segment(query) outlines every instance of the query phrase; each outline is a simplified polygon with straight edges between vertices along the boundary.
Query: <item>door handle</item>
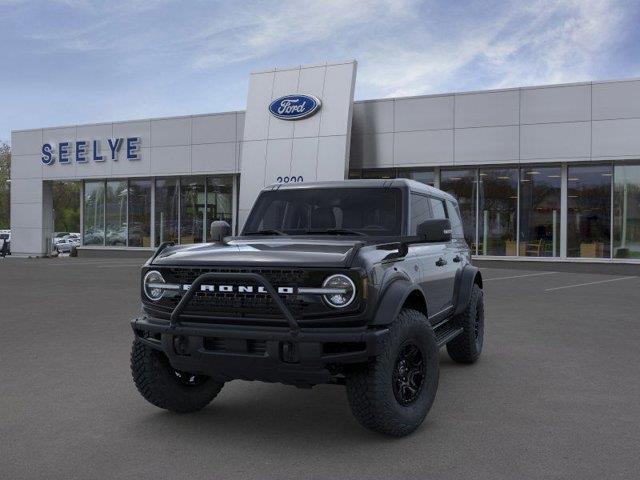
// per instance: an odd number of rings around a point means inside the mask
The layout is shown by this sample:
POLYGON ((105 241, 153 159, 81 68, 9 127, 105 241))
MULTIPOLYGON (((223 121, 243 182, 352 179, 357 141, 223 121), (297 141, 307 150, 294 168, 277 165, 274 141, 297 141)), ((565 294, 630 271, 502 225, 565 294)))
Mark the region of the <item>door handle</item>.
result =
POLYGON ((458 255, 457 255, 452 259, 454 260, 452 261, 457 263, 461 261, 461 257, 458 255))
POLYGON ((436 266, 443 266, 447 264, 447 263, 448 262, 441 257, 435 262, 436 266))

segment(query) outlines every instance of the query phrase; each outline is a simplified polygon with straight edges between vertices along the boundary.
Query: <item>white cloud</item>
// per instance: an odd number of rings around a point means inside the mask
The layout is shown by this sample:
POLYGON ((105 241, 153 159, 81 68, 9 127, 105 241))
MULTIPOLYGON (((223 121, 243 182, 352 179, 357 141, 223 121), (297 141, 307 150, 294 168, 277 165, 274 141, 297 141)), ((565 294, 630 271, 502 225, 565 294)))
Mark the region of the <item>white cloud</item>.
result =
POLYGON ((610 51, 620 32, 620 25, 623 20, 623 12, 614 2, 603 0, 583 0, 570 2, 563 6, 558 5, 555 11, 557 18, 543 22, 537 30, 528 29, 526 38, 520 38, 515 42, 514 51, 502 67, 502 78, 494 84, 499 87, 526 84, 557 83, 586 80, 592 78, 604 54, 610 51), (519 58, 518 52, 527 47, 532 51, 519 58))
POLYGON ((515 0, 491 0, 475 4, 440 1, 394 0, 328 0, 312 2, 295 0, 250 2, 216 2, 184 5, 166 0, 122 1, 86 6, 86 0, 57 0, 78 12, 82 19, 75 24, 23 33, 28 39, 40 42, 42 54, 63 51, 116 54, 119 62, 162 70, 162 62, 171 55, 173 72, 162 71, 163 78, 172 81, 194 74, 222 72, 237 68, 253 69, 273 65, 284 66, 328 60, 355 58, 359 61, 358 93, 366 97, 411 95, 474 88, 504 87, 591 79, 596 74, 602 57, 620 37, 625 14, 623 5, 613 0, 535 0, 525 3, 515 0))
POLYGON ((351 58, 348 45, 344 45, 344 38, 353 36, 354 30, 370 29, 378 22, 402 18, 410 11, 415 2, 408 0, 327 0, 318 2, 285 1, 254 5, 208 20, 208 24, 192 39, 196 45, 201 41, 211 40, 210 45, 199 46, 192 62, 192 66, 199 70, 215 68, 228 64, 263 58, 272 54, 285 53, 299 47, 315 45, 315 50, 326 52, 339 45, 340 58, 351 58))
POLYGON ((418 37, 423 39, 422 46, 409 45, 402 39, 374 46, 359 56, 365 65, 359 74, 359 83, 363 84, 365 90, 378 91, 387 96, 411 95, 459 89, 456 85, 477 85, 472 88, 494 88, 585 80, 592 78, 599 64, 601 54, 606 51, 619 36, 623 13, 618 3, 606 0, 574 0, 569 2, 538 1, 530 4, 525 10, 515 3, 495 16, 488 16, 485 21, 471 22, 471 30, 460 29, 458 34, 434 43, 429 42, 429 33, 423 31, 418 37))
POLYGON ((619 36, 624 14, 622 6, 613 0, 572 0, 564 1, 538 0, 524 4, 518 1, 489 5, 480 4, 465 17, 465 9, 453 10, 452 4, 433 2, 366 0, 350 1, 331 0, 311 3, 300 9, 300 2, 287 2, 249 7, 240 12, 226 12, 207 22, 192 38, 194 51, 190 64, 195 70, 206 71, 240 63, 269 62, 271 57, 281 58, 291 52, 293 59, 289 64, 346 58, 359 59, 358 90, 368 96, 398 96, 440 92, 466 88, 493 88, 591 79, 596 72, 602 52, 606 51, 619 36), (311 55, 301 60, 301 54, 311 55))

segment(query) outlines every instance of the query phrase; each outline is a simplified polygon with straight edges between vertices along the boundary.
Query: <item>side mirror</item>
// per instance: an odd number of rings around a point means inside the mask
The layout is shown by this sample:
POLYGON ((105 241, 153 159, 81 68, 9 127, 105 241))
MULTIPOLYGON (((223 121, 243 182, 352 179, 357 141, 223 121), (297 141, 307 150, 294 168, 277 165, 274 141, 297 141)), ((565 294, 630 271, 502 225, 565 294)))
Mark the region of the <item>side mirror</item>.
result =
POLYGON ((231 235, 231 228, 229 224, 225 221, 212 221, 210 228, 210 241, 215 242, 222 242, 223 238, 227 236, 231 235))
POLYGON ((431 219, 425 221, 418 225, 417 230, 417 235, 425 240, 425 242, 449 242, 452 237, 451 223, 449 219, 431 219))

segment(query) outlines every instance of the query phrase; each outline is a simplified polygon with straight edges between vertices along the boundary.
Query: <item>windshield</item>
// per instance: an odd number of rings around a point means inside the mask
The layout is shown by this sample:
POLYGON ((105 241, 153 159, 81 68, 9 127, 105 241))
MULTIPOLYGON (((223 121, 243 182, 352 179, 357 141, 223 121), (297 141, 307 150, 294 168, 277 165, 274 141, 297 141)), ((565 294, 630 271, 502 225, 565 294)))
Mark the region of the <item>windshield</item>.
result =
POLYGON ((402 203, 401 191, 396 188, 351 188, 319 189, 288 190, 265 192, 260 195, 245 226, 243 234, 247 235, 259 233, 296 235, 315 234, 348 235, 401 235, 402 203))

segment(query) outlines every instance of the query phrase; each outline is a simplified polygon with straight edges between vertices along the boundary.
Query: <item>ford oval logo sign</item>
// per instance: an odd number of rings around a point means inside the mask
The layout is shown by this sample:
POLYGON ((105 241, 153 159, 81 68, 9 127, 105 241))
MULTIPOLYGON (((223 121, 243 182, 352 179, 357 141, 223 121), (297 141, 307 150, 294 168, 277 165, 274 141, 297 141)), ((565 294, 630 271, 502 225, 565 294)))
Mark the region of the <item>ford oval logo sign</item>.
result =
POLYGON ((309 117, 317 112, 321 105, 321 101, 315 96, 303 94, 289 95, 281 97, 273 101, 269 106, 270 113, 277 118, 284 120, 297 120, 309 117))

